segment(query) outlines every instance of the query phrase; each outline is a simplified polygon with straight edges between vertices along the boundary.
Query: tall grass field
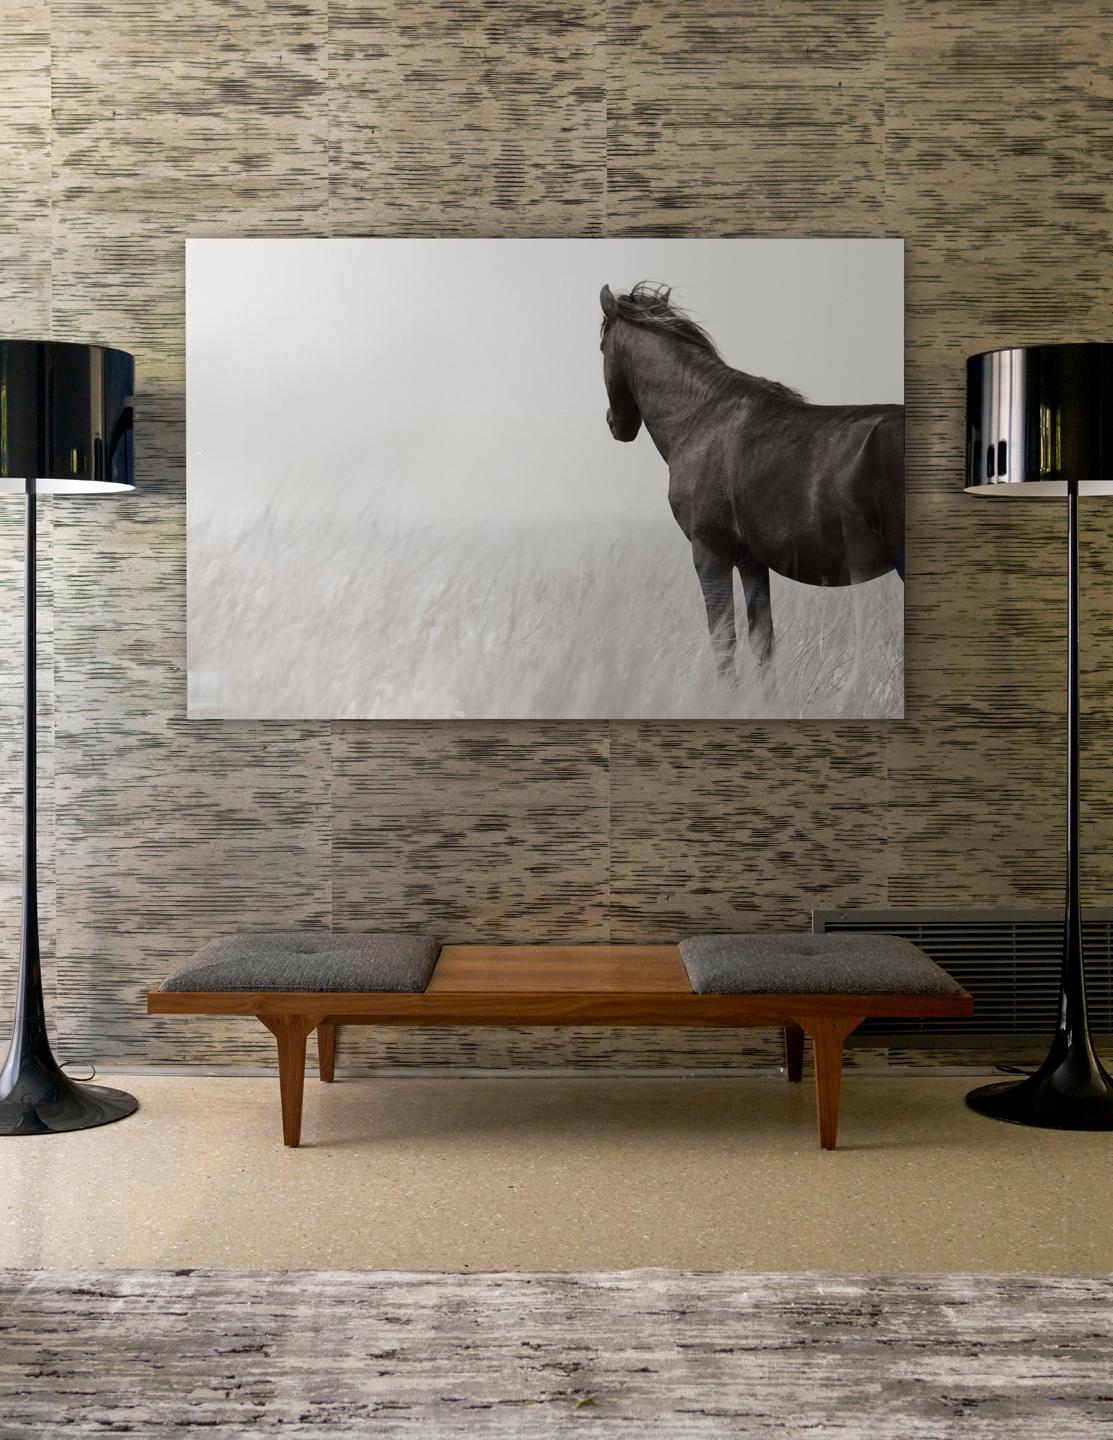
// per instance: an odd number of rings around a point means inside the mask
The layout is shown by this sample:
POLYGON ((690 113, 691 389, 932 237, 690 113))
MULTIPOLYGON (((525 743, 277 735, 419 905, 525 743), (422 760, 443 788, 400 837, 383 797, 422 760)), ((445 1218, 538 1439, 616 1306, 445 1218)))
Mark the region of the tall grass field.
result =
POLYGON ((736 579, 740 638, 734 683, 719 679, 712 663, 702 601, 687 542, 669 517, 631 527, 615 539, 567 526, 512 529, 474 522, 406 526, 363 516, 345 521, 327 513, 300 519, 271 510, 259 518, 189 523, 189 713, 196 718, 500 719, 517 718, 895 718, 903 712, 903 585, 895 573, 856 587, 824 590, 773 576, 774 660, 760 668, 745 642, 745 605, 736 579))

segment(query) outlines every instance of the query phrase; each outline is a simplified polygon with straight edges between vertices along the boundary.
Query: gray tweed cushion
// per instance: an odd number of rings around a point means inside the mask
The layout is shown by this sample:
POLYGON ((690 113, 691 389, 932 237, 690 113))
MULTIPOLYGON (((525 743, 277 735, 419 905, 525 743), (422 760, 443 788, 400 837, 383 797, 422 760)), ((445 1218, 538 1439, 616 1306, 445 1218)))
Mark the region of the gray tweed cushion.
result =
POLYGON ((304 932, 259 932, 215 938, 167 977, 160 988, 164 991, 392 991, 421 992, 426 988, 440 952, 440 944, 430 936, 392 933, 346 934, 304 932))
POLYGON ((914 995, 954 995, 962 988, 918 947, 904 938, 882 934, 841 932, 826 934, 715 934, 681 940, 679 947, 694 993, 816 994, 898 993, 914 995))

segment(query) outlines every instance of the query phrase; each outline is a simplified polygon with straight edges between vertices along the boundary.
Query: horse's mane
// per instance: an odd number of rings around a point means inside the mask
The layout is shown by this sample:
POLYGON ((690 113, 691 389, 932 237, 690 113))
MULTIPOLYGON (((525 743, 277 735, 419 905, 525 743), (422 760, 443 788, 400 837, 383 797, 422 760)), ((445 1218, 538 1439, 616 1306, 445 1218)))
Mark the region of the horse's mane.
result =
POLYGON ((670 302, 671 288, 661 282, 638 281, 629 292, 613 296, 617 313, 615 317, 605 317, 601 329, 601 338, 605 337, 612 318, 621 318, 648 329, 666 333, 672 337, 692 345, 718 359, 722 358, 709 334, 680 308, 670 302))
POLYGON ((671 287, 663 283, 644 280, 635 284, 630 291, 613 297, 616 311, 615 316, 605 316, 600 329, 601 345, 605 340, 610 326, 615 319, 621 319, 680 341, 723 366, 728 375, 780 398, 800 401, 804 398, 796 391, 778 382, 741 372, 727 365, 707 331, 678 306, 671 302, 671 287))

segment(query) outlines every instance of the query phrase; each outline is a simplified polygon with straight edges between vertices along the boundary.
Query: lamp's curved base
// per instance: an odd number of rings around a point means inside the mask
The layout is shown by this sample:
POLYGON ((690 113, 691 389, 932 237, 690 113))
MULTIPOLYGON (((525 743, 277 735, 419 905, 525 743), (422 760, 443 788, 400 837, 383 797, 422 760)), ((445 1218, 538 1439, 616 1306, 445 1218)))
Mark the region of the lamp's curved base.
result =
POLYGON ((107 1087, 76 1082, 55 1066, 38 1060, 26 1066, 7 1095, 0 1099, 0 1136, 48 1134, 92 1128, 119 1120, 135 1112, 138 1107, 137 1099, 126 1092, 107 1087))
POLYGON ((1083 1131, 1113 1131, 1113 1082, 1100 1064, 1095 1062, 1094 1068, 1086 1067, 1081 1075, 1067 1063, 1050 1070, 1047 1066, 1024 1080, 995 1083, 977 1088, 966 1096, 966 1104, 979 1114, 1010 1123, 1048 1129, 1083 1131))

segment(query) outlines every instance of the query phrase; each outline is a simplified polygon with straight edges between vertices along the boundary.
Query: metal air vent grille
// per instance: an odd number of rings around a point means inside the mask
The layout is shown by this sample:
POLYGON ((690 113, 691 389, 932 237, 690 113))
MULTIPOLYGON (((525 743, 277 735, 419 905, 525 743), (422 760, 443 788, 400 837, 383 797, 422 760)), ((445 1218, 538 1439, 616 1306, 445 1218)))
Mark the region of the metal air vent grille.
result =
MULTIPOLYGON (((974 1017, 915 1020, 874 1019, 865 1023, 855 1034, 960 1035, 1046 1036, 1052 1032, 1057 1013, 1063 941, 1063 912, 1054 910, 916 909, 909 910, 813 912, 813 932, 868 931, 897 934, 914 942, 974 996, 974 1017)), ((1113 1035, 1113 910, 1091 909, 1083 913, 1083 934, 1090 1022, 1094 1034, 1113 1035)))

